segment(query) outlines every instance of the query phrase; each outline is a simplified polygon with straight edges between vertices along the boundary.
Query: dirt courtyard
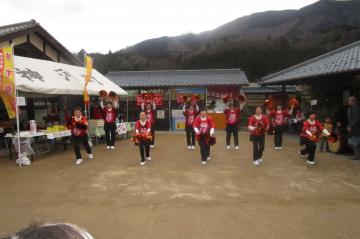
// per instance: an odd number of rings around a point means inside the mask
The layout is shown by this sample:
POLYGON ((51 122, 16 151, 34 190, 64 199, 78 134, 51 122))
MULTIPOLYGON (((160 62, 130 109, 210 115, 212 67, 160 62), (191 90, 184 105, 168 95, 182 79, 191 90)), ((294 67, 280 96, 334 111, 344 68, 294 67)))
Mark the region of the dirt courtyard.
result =
POLYGON ((5 157, 0 158, 0 238, 33 222, 68 222, 84 227, 97 238, 102 239, 145 239, 238 238, 297 238, 301 239, 320 238, 357 238, 360 234, 360 162, 347 160, 343 157, 327 153, 317 153, 317 165, 309 166, 296 155, 299 148, 297 138, 288 136, 284 138, 284 150, 276 152, 272 146, 272 136, 268 136, 262 165, 257 167, 251 164, 252 146, 248 140, 248 133, 240 133, 240 150, 225 150, 225 136, 222 132, 217 135, 217 144, 211 149, 212 159, 207 166, 201 166, 199 148, 194 151, 188 151, 185 146, 184 134, 175 134, 163 133, 157 135, 156 147, 152 151, 152 161, 143 167, 138 166, 139 160, 138 148, 129 140, 117 140, 116 151, 105 151, 104 145, 94 146, 94 160, 75 167, 73 150, 49 154, 35 160, 32 166, 19 168, 15 166, 15 162, 5 157))

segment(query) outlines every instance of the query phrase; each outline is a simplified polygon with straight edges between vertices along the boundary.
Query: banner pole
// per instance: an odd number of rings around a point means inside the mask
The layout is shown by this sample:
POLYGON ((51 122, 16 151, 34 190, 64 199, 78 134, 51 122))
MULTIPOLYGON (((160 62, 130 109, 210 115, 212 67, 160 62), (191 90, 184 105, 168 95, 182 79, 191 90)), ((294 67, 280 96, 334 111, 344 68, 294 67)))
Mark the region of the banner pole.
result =
POLYGON ((22 165, 22 163, 20 157, 21 153, 20 144, 20 132, 19 115, 19 111, 17 101, 18 95, 18 91, 15 87, 16 95, 16 117, 17 129, 18 149, 19 166, 20 168, 22 165))
MULTIPOLYGON (((19 117, 19 113, 18 100, 17 102, 18 96, 18 91, 17 89, 15 75, 13 71, 14 80, 15 94, 15 101, 16 115, 17 133, 18 149, 19 167, 23 166, 20 158, 21 152, 20 145, 20 128, 19 117)), ((13 65, 15 69, 14 54, 14 44, 11 44, 12 54, 13 65)))
POLYGON ((128 119, 125 121, 129 122, 129 98, 127 94, 126 98, 127 104, 127 115, 126 119, 128 119))

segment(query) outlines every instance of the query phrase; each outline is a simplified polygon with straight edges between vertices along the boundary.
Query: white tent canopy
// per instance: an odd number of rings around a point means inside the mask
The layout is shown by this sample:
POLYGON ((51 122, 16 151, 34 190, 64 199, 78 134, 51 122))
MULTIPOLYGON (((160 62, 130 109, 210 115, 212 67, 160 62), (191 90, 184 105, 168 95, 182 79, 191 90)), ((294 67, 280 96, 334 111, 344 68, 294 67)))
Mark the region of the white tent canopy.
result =
MULTIPOLYGON (((31 93, 50 94, 55 95, 82 95, 83 93, 85 82, 84 78, 85 72, 85 68, 66 64, 49 61, 17 56, 14 56, 14 61, 15 81, 17 89, 18 90, 31 93)), ((87 87, 89 95, 98 95, 100 90, 113 91, 119 95, 127 95, 127 92, 122 89, 93 68, 91 80, 87 87)))

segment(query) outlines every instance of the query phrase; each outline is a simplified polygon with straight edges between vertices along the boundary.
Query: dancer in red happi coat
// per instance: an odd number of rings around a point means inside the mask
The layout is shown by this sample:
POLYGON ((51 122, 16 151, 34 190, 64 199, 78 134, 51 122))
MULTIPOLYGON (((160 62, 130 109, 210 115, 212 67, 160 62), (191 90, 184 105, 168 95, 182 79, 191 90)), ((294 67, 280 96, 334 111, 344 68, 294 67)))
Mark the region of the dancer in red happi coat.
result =
POLYGON ((103 101, 100 101, 100 105, 103 110, 104 126, 106 142, 106 147, 109 151, 109 149, 114 150, 115 148, 116 128, 116 124, 117 114, 116 110, 117 106, 117 102, 116 101, 112 102, 110 101, 106 102, 106 107, 104 107, 104 105, 103 101))
POLYGON ((88 133, 87 135, 88 122, 86 117, 82 115, 81 108, 77 106, 74 110, 74 115, 68 120, 67 124, 67 128, 71 130, 72 135, 71 139, 73 143, 76 157, 76 165, 80 165, 83 161, 82 156, 80 150, 80 144, 83 144, 87 152, 89 160, 94 158, 88 141, 88 133))
POLYGON ((215 138, 214 137, 215 123, 211 116, 207 115, 207 114, 206 110, 201 110, 199 116, 197 116, 193 124, 193 127, 200 147, 201 159, 203 165, 206 165, 207 161, 211 160, 210 153, 210 149, 212 142, 215 138))
POLYGON ((145 112, 147 120, 151 123, 151 130, 152 138, 150 146, 152 148, 154 148, 155 140, 155 130, 156 118, 155 114, 156 106, 155 100, 153 100, 152 103, 149 103, 145 104, 144 101, 141 105, 141 109, 145 112))
POLYGON ((309 112, 308 115, 309 115, 307 120, 303 123, 303 127, 301 132, 300 135, 300 145, 305 145, 305 148, 299 151, 298 153, 300 157, 306 157, 307 154, 307 163, 311 165, 315 164, 315 159, 316 147, 317 147, 316 143, 320 141, 320 134, 322 134, 327 137, 330 136, 330 131, 329 133, 317 119, 316 121, 316 116, 315 112, 309 112))
POLYGON ((263 114, 262 113, 262 109, 260 106, 255 109, 255 114, 250 117, 249 120, 248 124, 248 128, 250 132, 250 139, 253 143, 253 164, 257 166, 263 161, 262 158, 263 152, 265 148, 265 136, 266 132, 269 128, 269 120, 267 116, 263 114))
POLYGON ((242 102, 241 101, 239 107, 235 107, 233 103, 224 109, 224 113, 226 118, 226 149, 230 150, 230 146, 231 134, 233 134, 234 140, 234 146, 237 151, 239 148, 238 128, 238 124, 244 105, 245 107, 246 101, 242 102))
POLYGON ((146 162, 151 160, 150 154, 150 150, 151 138, 152 137, 151 132, 151 123, 147 119, 145 112, 141 112, 138 121, 136 121, 135 128, 135 142, 139 147, 141 160, 140 161, 140 166, 144 166, 146 162))
POLYGON ((277 105, 277 109, 270 112, 269 115, 272 121, 272 124, 274 128, 274 140, 275 150, 282 150, 283 138, 283 134, 286 128, 287 123, 287 119, 291 116, 293 111, 293 107, 291 107, 290 111, 286 110, 283 110, 281 105, 277 105))
POLYGON ((197 116, 199 112, 199 108, 197 104, 194 105, 192 104, 187 107, 184 103, 183 109, 183 113, 186 119, 185 122, 185 129, 186 133, 187 145, 189 150, 194 150, 195 148, 195 132, 193 126, 194 121, 197 116))

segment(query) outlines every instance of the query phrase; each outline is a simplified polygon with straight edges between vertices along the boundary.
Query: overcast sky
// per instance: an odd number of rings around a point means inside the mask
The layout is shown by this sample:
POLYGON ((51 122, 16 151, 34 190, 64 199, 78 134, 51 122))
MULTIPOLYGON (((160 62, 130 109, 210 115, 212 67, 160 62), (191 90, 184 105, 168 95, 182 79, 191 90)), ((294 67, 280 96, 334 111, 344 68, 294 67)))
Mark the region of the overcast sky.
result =
POLYGON ((236 18, 256 12, 271 10, 298 9, 309 4, 316 2, 316 0, 49 0, 1 0, 0 6, 2 13, 0 25, 10 24, 34 19, 38 22, 59 41, 72 52, 76 52, 83 48, 88 52, 100 52, 105 53, 110 50, 115 51, 147 39, 165 36, 173 36, 191 32, 196 33, 213 29, 236 18))

